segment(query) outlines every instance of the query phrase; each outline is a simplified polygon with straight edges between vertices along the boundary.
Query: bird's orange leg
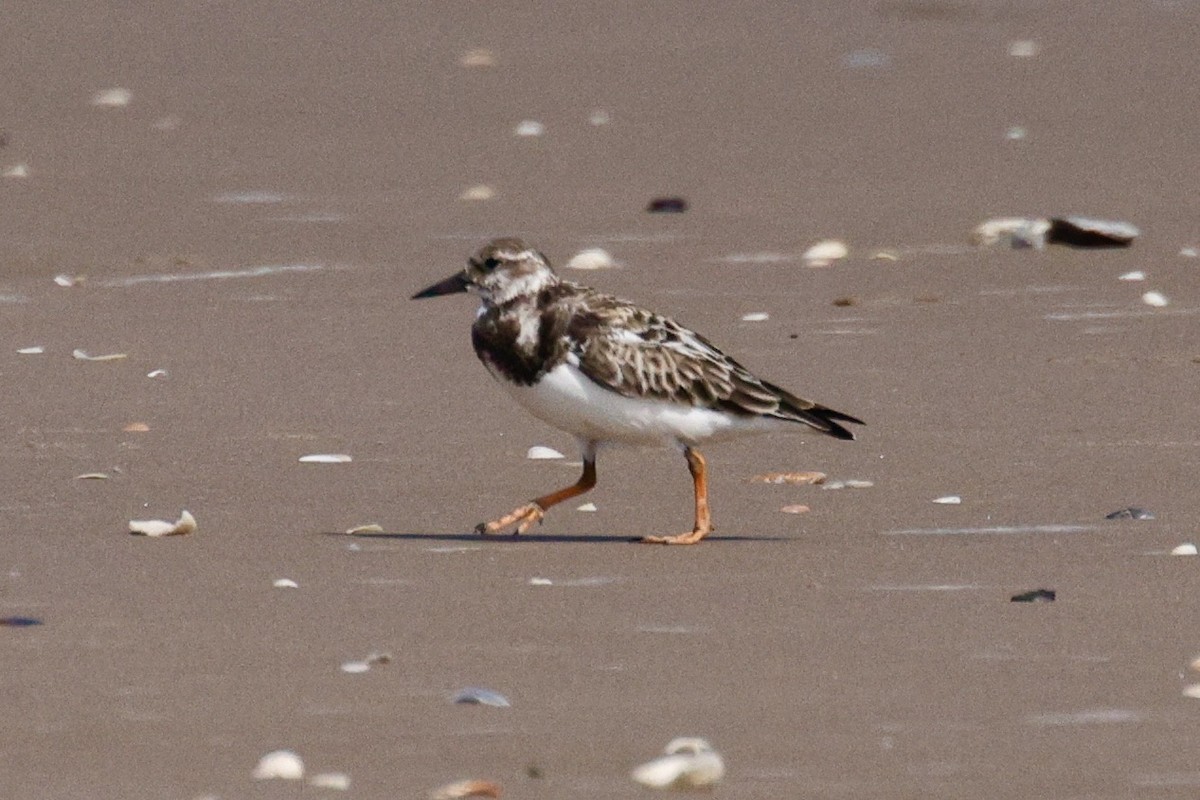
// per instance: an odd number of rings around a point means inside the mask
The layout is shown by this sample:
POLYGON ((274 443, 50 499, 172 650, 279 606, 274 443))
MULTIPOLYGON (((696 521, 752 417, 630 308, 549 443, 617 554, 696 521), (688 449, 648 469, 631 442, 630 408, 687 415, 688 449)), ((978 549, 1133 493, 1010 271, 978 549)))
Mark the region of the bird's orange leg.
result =
POLYGON ((645 543, 676 545, 688 545, 698 543, 714 530, 712 523, 708 502, 706 462, 699 452, 688 446, 684 451, 694 483, 695 503, 695 523, 692 531, 673 536, 646 536, 637 541, 645 543))
POLYGON ((516 525, 513 535, 518 535, 527 531, 533 524, 541 522, 545 512, 553 506, 591 490, 596 484, 595 456, 585 455, 582 475, 576 483, 554 492, 537 498, 531 502, 518 508, 498 519, 477 525, 474 532, 481 534, 496 534, 511 526, 516 525))

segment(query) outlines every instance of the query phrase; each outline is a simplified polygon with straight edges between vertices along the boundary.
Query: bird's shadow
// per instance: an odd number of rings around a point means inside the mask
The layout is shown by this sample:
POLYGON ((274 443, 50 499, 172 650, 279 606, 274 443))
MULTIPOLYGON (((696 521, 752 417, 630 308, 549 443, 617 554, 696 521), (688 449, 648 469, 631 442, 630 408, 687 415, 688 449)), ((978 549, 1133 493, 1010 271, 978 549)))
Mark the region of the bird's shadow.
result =
MULTIPOLYGON (((448 542, 483 543, 502 545, 533 544, 650 544, 640 542, 638 536, 605 534, 556 534, 528 533, 517 535, 483 535, 472 532, 462 533, 372 532, 351 533, 327 531, 323 535, 332 537, 365 540, 448 542)), ((703 542, 741 543, 746 542, 786 542, 792 539, 777 536, 725 535, 709 534, 703 542)))

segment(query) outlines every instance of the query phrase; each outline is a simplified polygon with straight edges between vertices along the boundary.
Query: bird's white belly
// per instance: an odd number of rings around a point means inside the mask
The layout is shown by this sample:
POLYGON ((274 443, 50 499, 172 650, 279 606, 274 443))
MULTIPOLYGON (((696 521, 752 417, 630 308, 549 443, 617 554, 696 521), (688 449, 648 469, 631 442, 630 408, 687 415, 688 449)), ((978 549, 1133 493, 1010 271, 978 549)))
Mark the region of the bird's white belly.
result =
POLYGON ((555 367, 533 386, 519 386, 500 377, 499 381, 526 410, 545 422, 584 440, 644 445, 697 444, 707 440, 727 438, 774 429, 786 425, 780 421, 758 417, 742 417, 662 400, 627 397, 599 386, 568 362, 555 367))

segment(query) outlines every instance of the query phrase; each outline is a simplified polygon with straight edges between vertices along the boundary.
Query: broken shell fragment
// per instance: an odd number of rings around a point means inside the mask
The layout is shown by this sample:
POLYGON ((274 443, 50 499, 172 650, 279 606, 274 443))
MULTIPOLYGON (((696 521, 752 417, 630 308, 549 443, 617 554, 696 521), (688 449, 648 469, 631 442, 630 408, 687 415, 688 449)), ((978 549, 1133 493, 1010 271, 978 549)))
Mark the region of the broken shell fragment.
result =
POLYGON ((1030 248, 1042 250, 1046 243, 1046 235, 1050 228, 1050 220, 1021 218, 996 218, 985 221, 975 228, 970 237, 971 244, 978 246, 1006 245, 1015 249, 1030 248))
POLYGON ((803 254, 802 258, 809 267, 826 267, 832 265, 835 261, 843 259, 850 255, 846 244, 837 240, 824 240, 812 246, 803 254))
POLYGON ((932 502, 939 504, 950 505, 962 504, 962 500, 961 496, 955 495, 947 495, 939 497, 933 499, 932 502))
POLYGON ((759 322, 769 320, 769 312, 751 312, 745 314, 741 317, 741 321, 748 322, 759 322))
POLYGON ((258 780, 278 779, 289 780, 301 780, 304 775, 304 764, 300 757, 295 753, 289 750, 277 750, 266 754, 259 761, 253 771, 253 777, 258 780))
POLYGON ((114 108, 128 106, 132 99, 132 92, 127 89, 119 87, 109 88, 111 89, 100 90, 94 93, 91 100, 91 104, 96 106, 114 108))
POLYGON ((511 703, 504 695, 489 689, 477 687, 469 687, 461 690, 454 696, 453 702, 457 704, 463 704, 484 705, 496 707, 510 707, 511 703))
POLYGON ((272 584, 274 588, 299 588, 299 584, 294 580, 286 578, 279 578, 274 580, 272 584))
POLYGON ((690 789, 711 787, 723 778, 725 771, 723 760, 705 739, 692 737, 681 737, 673 740, 666 747, 664 756, 636 767, 631 773, 632 780, 652 788, 690 789))
POLYGON ((132 422, 123 427, 123 432, 147 432, 151 429, 146 423, 140 422, 132 422))
POLYGON ((611 255, 605 250, 601 248, 589 248, 581 251, 572 257, 563 267, 570 269, 583 270, 593 270, 614 268, 616 264, 611 255))
POLYGON ((788 505, 781 508, 780 511, 784 513, 797 514, 806 513, 811 510, 809 506, 804 504, 796 504, 792 505, 788 505))
POLYGON ((128 356, 124 353, 115 353, 93 356, 81 349, 75 349, 72 354, 75 359, 84 361, 95 362, 108 362, 126 359, 128 356))
POLYGON ((1151 520, 1155 519, 1154 513, 1146 509, 1138 507, 1128 507, 1105 514, 1105 520, 1120 520, 1124 519, 1141 520, 1151 520))
POLYGON ((1119 276, 1119 280, 1133 282, 1144 281, 1146 278, 1146 272, 1139 270, 1127 272, 1119 276))
POLYGON ((490 781, 473 779, 459 781, 442 786, 432 791, 429 796, 430 800, 459 800, 463 798, 479 797, 500 798, 502 790, 499 785, 490 781))
POLYGON ((44 346, 32 346, 30 347, 21 348, 17 350, 17 354, 22 355, 44 354, 45 350, 44 346))
POLYGON ((19 163, 3 168, 0 172, 0 177, 11 178, 27 178, 30 174, 30 170, 28 165, 24 163, 19 163))
POLYGON ((545 128, 543 124, 535 120, 523 120, 514 128, 514 134, 519 137, 537 137, 542 136, 545 132, 545 128))
POLYGON ((1182 689, 1182 694, 1186 697, 1196 699, 1200 699, 1200 684, 1192 684, 1182 689))
POLYGON ((777 472, 755 475, 752 480, 765 483, 776 484, 809 485, 825 483, 827 474, 817 471, 803 471, 801 472, 777 472))
POLYGON ((129 530, 131 534, 152 537, 159 537, 177 535, 186 535, 195 532, 197 528, 197 522, 190 512, 183 510, 178 520, 172 523, 164 520, 132 520, 129 524, 129 530))
POLYGON ((349 528, 344 532, 348 535, 353 535, 365 533, 382 533, 384 529, 380 524, 365 524, 349 528))
POLYGON ((352 461, 352 456, 345 454, 310 454, 299 458, 299 463, 314 463, 327 464, 348 463, 352 461))
POLYGON ((1137 227, 1127 222, 1104 220, 1077 216, 1048 218, 997 218, 988 220, 976 227, 971 236, 972 244, 983 246, 1002 244, 1018 249, 1025 248, 1042 249, 1048 244, 1060 244, 1080 248, 1128 248, 1140 233, 1137 227))
POLYGON ((1158 291, 1149 291, 1144 293, 1141 297, 1142 302, 1152 307, 1166 307, 1169 303, 1168 298, 1162 293, 1158 291))
POLYGON ((349 776, 344 773, 332 772, 320 773, 312 776, 308 782, 311 786, 328 789, 341 791, 345 791, 349 790, 351 783, 349 776))
POLYGON ((598 509, 596 505, 592 502, 587 502, 577 507, 576 511, 587 512, 596 512, 598 509))
POLYGON ((468 50, 460 59, 460 65, 468 68, 489 67, 495 66, 496 59, 492 51, 481 48, 468 50))
POLYGON ((564 454, 552 448, 544 446, 532 446, 527 452, 527 459, 532 460, 553 460, 565 458, 564 454))
POLYGON ((75 476, 75 480, 105 480, 110 477, 107 473, 99 472, 93 472, 89 473, 85 473, 75 476))
POLYGON ((459 200, 470 201, 484 201, 493 199, 496 194, 495 190, 490 186, 481 184, 469 187, 461 192, 459 196, 459 200))
POLYGON ((1194 556, 1198 554, 1198 547, 1193 543, 1183 543, 1173 548, 1170 552, 1170 555, 1177 556, 1194 556))

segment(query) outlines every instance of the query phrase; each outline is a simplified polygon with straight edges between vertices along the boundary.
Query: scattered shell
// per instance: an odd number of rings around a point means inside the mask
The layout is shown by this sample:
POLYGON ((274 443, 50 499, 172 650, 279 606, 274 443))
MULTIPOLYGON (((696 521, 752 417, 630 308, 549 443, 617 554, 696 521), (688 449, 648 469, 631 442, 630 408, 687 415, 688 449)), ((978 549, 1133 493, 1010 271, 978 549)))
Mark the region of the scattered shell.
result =
POLYGON ((1170 555, 1177 556, 1193 556, 1198 554, 1197 546, 1193 543, 1183 543, 1173 548, 1170 552, 1170 555))
POLYGON ((78 276, 72 276, 64 274, 54 275, 53 282, 57 285, 64 288, 71 288, 76 286, 83 282, 82 278, 78 276))
POLYGON ((893 251, 881 250, 882 251, 877 251, 871 254, 870 259, 874 260, 899 261, 899 255, 893 251))
POLYGON ((755 475, 752 479, 754 481, 775 484, 807 485, 824 483, 827 478, 827 474, 817 471, 803 471, 801 472, 778 472, 755 475))
POLYGON ((352 456, 345 454, 310 454, 299 458, 299 463, 314 463, 327 464, 348 463, 352 461, 352 456))
POLYGON ((1186 687, 1182 690, 1182 694, 1186 697, 1197 699, 1200 699, 1200 684, 1193 684, 1186 687))
POLYGON ((527 452, 527 459, 532 460, 552 460, 565 458, 564 454, 552 448, 544 446, 531 446, 527 452))
POLYGON ((442 786, 432 791, 429 796, 430 800, 460 800, 464 798, 478 797, 499 798, 502 791, 499 785, 488 780, 463 780, 442 786))
POLYGON ((351 782, 350 777, 344 773, 331 772, 314 775, 309 779, 308 783, 315 787, 333 790, 344 791, 350 790, 351 782))
POLYGON ((601 248, 589 248, 580 251, 564 264, 564 268, 580 270, 593 270, 614 268, 616 264, 611 255, 605 250, 601 248))
POLYGON ((779 510, 784 513, 795 514, 800 514, 809 512, 811 510, 808 505, 800 504, 793 505, 786 505, 779 510))
POLYGON ((1181 257, 1194 258, 1200 257, 1200 249, 1188 246, 1180 249, 1179 254, 1181 257))
POLYGON ((260 780, 272 779, 301 780, 304 775, 304 764, 300 757, 295 753, 289 750, 278 750, 266 754, 260 759, 253 772, 253 778, 260 780))
POLYGON ((523 120, 514 128, 514 135, 521 137, 541 137, 545 132, 545 128, 543 124, 535 120, 523 120))
POLYGON ((370 664, 364 661, 349 661, 343 663, 340 668, 343 672, 350 674, 357 674, 364 673, 370 670, 370 664))
POLYGON ((682 213, 686 211, 688 207, 687 201, 681 197, 658 197, 653 199, 647 204, 646 211, 650 213, 682 213))
POLYGON ((1127 272, 1119 276, 1119 280, 1135 282, 1146 280, 1146 273, 1143 271, 1137 270, 1133 271, 1127 272))
POLYGON ((106 362, 122 360, 128 357, 126 353, 114 353, 95 356, 90 355, 85 351, 81 349, 75 349, 72 354, 75 359, 84 361, 95 362, 106 362))
POLYGON ((294 580, 287 578, 278 578, 273 581, 273 588, 299 588, 299 584, 294 580))
POLYGON ((955 505, 963 503, 961 496, 955 495, 948 495, 939 497, 933 499, 932 502, 939 504, 955 505))
POLYGON ((178 520, 172 523, 164 520, 132 520, 129 524, 129 530, 131 534, 142 535, 149 537, 159 537, 175 535, 186 535, 195 532, 197 528, 196 520, 190 512, 183 510, 178 520))
POLYGON ((1011 141, 1020 141, 1026 139, 1028 134, 1027 129, 1021 126, 1011 126, 1005 130, 1005 138, 1011 141))
POLYGON ((385 665, 391 663, 392 659, 391 655, 387 653, 372 653, 363 660, 359 661, 349 661, 342 664, 340 669, 344 672, 353 674, 366 672, 376 665, 385 665))
POLYGON ((1022 602, 1026 603, 1041 602, 1053 602, 1056 598, 1056 590, 1042 588, 1017 594, 1010 598, 1010 602, 1022 602))
POLYGON ((665 749, 666 755, 636 767, 631 773, 631 778, 642 785, 654 788, 690 789, 711 787, 723 778, 725 771, 723 760, 705 739, 690 737, 680 737, 671 741, 665 749))
POLYGON ((46 349, 42 346, 30 346, 32 347, 19 348, 16 352, 21 355, 43 354, 46 349))
POLYGON ((30 170, 27 164, 23 163, 19 163, 4 168, 0 173, 0 176, 7 178, 27 178, 30 174, 30 170))
POLYGON ((1194 671, 1200 672, 1200 657, 1195 657, 1190 663, 1190 668, 1194 671))
POLYGON ((150 428, 146 423, 140 422, 132 422, 123 427, 123 432, 149 432, 150 428))
POLYGON ((496 58, 492 51, 484 48, 468 50, 459 60, 460 65, 470 68, 491 67, 496 65, 496 58))
POLYGON ((99 472, 92 472, 88 473, 85 473, 75 476, 74 480, 105 480, 110 477, 107 473, 99 472))
POLYGON ((528 580, 528 585, 533 586, 548 586, 553 585, 553 581, 551 579, 542 577, 533 577, 528 580))
POLYGON ((511 703, 504 695, 489 689, 477 687, 469 687, 461 690, 454 696, 453 702, 459 704, 467 704, 484 705, 496 707, 510 707, 511 703))
POLYGON ((873 481, 856 479, 846 479, 844 480, 826 481, 822 483, 822 489, 835 490, 846 488, 856 489, 869 488, 874 485, 873 481))
POLYGON ((459 200, 470 201, 485 201, 493 199, 496 195, 495 190, 490 186, 481 184, 469 187, 461 192, 459 196, 459 200))
POLYGON ((1114 221, 1075 216, 1060 218, 1050 218, 1051 226, 1047 234, 1047 242, 1054 244, 1061 244, 1084 248, 1094 248, 1129 247, 1140 232, 1136 226, 1123 221, 1114 221))
POLYGON ((372 523, 357 526, 350 528, 344 532, 348 535, 352 535, 366 533, 382 533, 384 530, 381 525, 372 523))
POLYGON ((1152 520, 1156 518, 1152 511, 1137 507, 1128 507, 1111 512, 1105 515, 1105 519, 1110 520, 1122 520, 1126 519, 1139 520, 1152 520))
POLYGON ((132 101, 132 92, 127 89, 119 87, 109 88, 111 89, 100 90, 94 93, 91 100, 91 104, 96 106, 113 108, 126 106, 132 101))
POLYGON ((849 254, 849 250, 846 244, 838 240, 822 240, 806 250, 802 257, 809 267, 826 267, 831 265, 836 261, 846 258, 849 254))
POLYGON ((978 246, 990 246, 998 244, 1005 244, 1015 249, 1026 248, 1043 249, 1046 243, 1046 235, 1050 228, 1050 220, 1042 219, 1014 218, 994 218, 983 222, 974 229, 970 237, 971 244, 978 246))
POLYGON ((1008 53, 1010 57, 1025 58, 1029 58, 1037 55, 1039 48, 1037 43, 1032 40, 1017 40, 1010 43, 1008 47, 1008 53))
POLYGON ((1141 296, 1142 302, 1153 307, 1166 307, 1169 303, 1168 298, 1162 293, 1158 291, 1148 291, 1141 296))
POLYGON ((759 322, 769 320, 769 313, 765 312, 751 312, 743 315, 742 314, 741 321, 748 322, 759 322))
POLYGON ((161 369, 155 369, 148 373, 146 377, 154 379, 157 378, 168 377, 168 371, 160 368, 161 369))
POLYGON ((589 123, 594 126, 602 126, 610 123, 612 119, 611 115, 607 110, 597 109, 592 112, 589 117, 589 123))
POLYGON ((595 512, 598 510, 596 505, 592 502, 587 502, 577 507, 576 511, 587 512, 595 512))

